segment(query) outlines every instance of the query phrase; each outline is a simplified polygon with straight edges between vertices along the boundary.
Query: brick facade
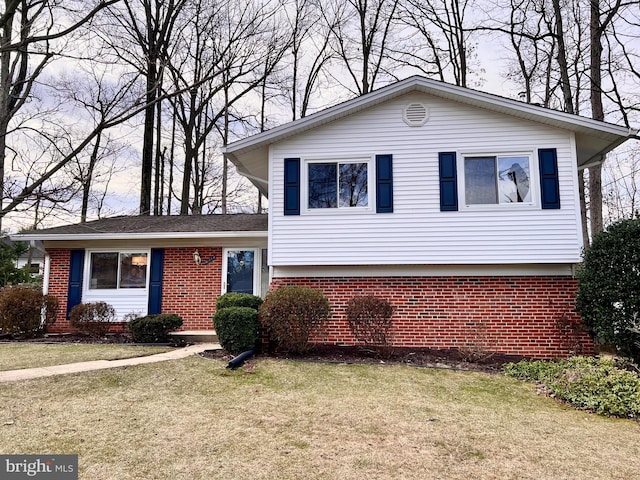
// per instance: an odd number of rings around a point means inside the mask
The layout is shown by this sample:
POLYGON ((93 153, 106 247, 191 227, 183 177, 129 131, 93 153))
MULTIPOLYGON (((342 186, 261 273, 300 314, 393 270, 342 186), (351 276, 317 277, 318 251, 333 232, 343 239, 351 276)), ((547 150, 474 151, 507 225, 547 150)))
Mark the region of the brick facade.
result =
MULTIPOLYGON (((222 249, 209 247, 190 247, 186 248, 165 248, 162 300, 162 312, 179 314, 184 322, 181 330, 213 330, 212 316, 215 310, 215 303, 221 292, 222 249), (208 264, 196 265, 193 260, 193 253, 197 248, 204 262, 213 256, 217 257, 208 264)), ((49 249, 50 263, 49 294, 56 296, 59 301, 59 310, 55 323, 47 329, 52 333, 61 333, 75 331, 66 318, 70 257, 70 249, 49 249)), ((121 332, 126 328, 126 324, 116 323, 111 327, 110 332, 121 332)))
POLYGON ((213 330, 213 321, 211 317, 214 313, 216 300, 221 294, 222 248, 196 247, 203 261, 205 261, 215 255, 215 260, 208 264, 195 265, 193 259, 194 246, 188 248, 165 248, 162 306, 163 313, 174 313, 180 315, 184 321, 182 330, 213 330))
MULTIPOLYGON (((595 352, 592 340, 586 334, 576 332, 580 319, 574 308, 577 279, 561 276, 501 277, 487 276, 483 277, 372 277, 276 278, 271 285, 271 289, 286 285, 304 285, 322 289, 332 305, 332 316, 328 326, 313 341, 348 345, 356 343, 348 327, 345 316, 345 306, 350 298, 360 295, 373 295, 389 299, 394 307, 394 345, 412 347, 480 349, 515 355, 543 358, 555 358, 578 352, 587 354, 595 352)), ((165 248, 162 312, 179 314, 184 320, 182 330, 211 329, 215 303, 221 291, 222 251, 220 247, 165 248), (203 261, 215 256, 215 260, 205 265, 194 265, 192 252, 197 248, 203 261)), ((73 331, 65 317, 67 302, 70 256, 69 249, 50 249, 49 293, 59 298, 59 311, 56 322, 48 330, 57 333, 73 331)), ((126 326, 120 323, 113 325, 111 332, 122 331, 126 326)))
POLYGON ((348 345, 356 343, 348 327, 345 316, 345 306, 353 296, 372 295, 388 299, 395 308, 393 333, 395 345, 409 347, 479 349, 507 354, 541 358, 556 358, 579 352, 587 354, 595 352, 591 338, 577 329, 580 319, 574 308, 577 279, 562 276, 532 277, 493 277, 388 277, 275 278, 271 285, 271 289, 286 285, 304 285, 322 290, 332 305, 332 315, 328 326, 313 341, 348 345))
POLYGON ((50 269, 48 293, 56 297, 59 303, 59 307, 55 323, 47 328, 47 332, 56 333, 70 332, 74 330, 66 319, 67 300, 70 265, 70 250, 66 249, 49 249, 48 251, 50 258, 50 269))

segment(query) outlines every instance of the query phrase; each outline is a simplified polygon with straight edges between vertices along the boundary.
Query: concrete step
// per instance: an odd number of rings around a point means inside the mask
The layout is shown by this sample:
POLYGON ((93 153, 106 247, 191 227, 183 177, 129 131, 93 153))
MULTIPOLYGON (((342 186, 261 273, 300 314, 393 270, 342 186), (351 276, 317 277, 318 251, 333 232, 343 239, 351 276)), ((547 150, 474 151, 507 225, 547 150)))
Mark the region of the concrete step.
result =
POLYGON ((170 336, 174 337, 176 340, 183 341, 187 343, 218 343, 218 338, 215 330, 186 330, 171 333, 170 336))

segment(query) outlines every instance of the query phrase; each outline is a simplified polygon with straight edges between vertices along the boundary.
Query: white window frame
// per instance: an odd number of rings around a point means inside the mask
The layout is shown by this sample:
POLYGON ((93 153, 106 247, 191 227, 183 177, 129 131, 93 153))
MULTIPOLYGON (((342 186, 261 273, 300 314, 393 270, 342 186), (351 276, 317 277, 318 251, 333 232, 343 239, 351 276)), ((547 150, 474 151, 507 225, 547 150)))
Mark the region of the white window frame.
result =
MULTIPOLYGON (((114 294, 125 296, 137 296, 146 295, 149 290, 150 273, 151 253, 150 249, 141 248, 133 249, 105 248, 100 249, 87 249, 85 252, 85 257, 83 277, 83 291, 94 297, 99 292, 104 292, 105 295, 114 294), (119 260, 122 253, 126 254, 143 253, 147 253, 146 278, 146 282, 144 287, 136 288, 125 288, 101 289, 91 288, 91 261, 93 253, 117 253, 119 260)), ((118 261, 118 280, 120 277, 120 261, 118 261)))
POLYGON ((306 158, 302 160, 301 179, 301 214, 318 215, 327 215, 364 214, 375 213, 376 192, 375 187, 375 170, 376 164, 374 155, 367 156, 354 156, 336 157, 306 158), (309 177, 308 172, 310 164, 330 164, 333 163, 337 164, 344 163, 367 163, 367 191, 368 205, 359 207, 340 207, 339 204, 334 208, 309 208, 309 194, 308 183, 309 177))
POLYGON ((457 158, 460 159, 456 164, 458 188, 458 200, 462 210, 503 210, 507 209, 528 210, 536 210, 540 208, 540 189, 538 161, 535 154, 537 150, 533 149, 529 150, 509 150, 473 151, 457 152, 457 158), (485 158, 488 157, 525 157, 529 158, 531 202, 511 203, 479 204, 467 204, 466 196, 465 160, 468 158, 485 158))

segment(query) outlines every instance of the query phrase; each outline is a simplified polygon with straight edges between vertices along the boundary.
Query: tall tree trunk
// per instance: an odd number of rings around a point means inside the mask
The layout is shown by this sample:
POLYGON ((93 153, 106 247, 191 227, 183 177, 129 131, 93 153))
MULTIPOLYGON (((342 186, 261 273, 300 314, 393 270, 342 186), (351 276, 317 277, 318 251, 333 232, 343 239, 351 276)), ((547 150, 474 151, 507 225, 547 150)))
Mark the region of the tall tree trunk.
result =
POLYGON ((154 100, 156 100, 157 84, 157 73, 155 61, 148 60, 148 69, 146 83, 147 92, 146 97, 147 107, 145 111, 141 175, 140 206, 139 213, 142 215, 149 215, 151 211, 151 201, 152 181, 153 159, 154 137, 155 120, 154 122, 155 110, 154 100))
MULTIPOLYGON (((161 165, 161 160, 163 160, 163 156, 160 149, 162 132, 161 130, 162 122, 162 102, 158 101, 156 105, 156 138, 155 143, 156 147, 155 152, 154 184, 153 207, 153 211, 154 215, 161 215, 161 210, 162 198, 160 192, 160 187, 163 181, 161 174, 162 170, 161 165)), ((158 89, 157 96, 160 97, 159 84, 158 89)))
MULTIPOLYGON (((602 79, 601 64, 603 51, 602 40, 602 35, 603 31, 600 21, 600 0, 590 0, 590 99, 592 114, 592 118, 600 121, 604 121, 604 113, 602 99, 602 79)), ((589 187, 590 209, 591 231, 592 235, 602 232, 604 228, 602 206, 603 208, 602 187, 602 164, 605 158, 600 158, 598 164, 589 168, 589 187)))
POLYGON ((91 155, 87 172, 85 177, 83 180, 83 188, 80 223, 85 223, 87 219, 87 215, 89 199, 95 166, 97 162, 101 139, 102 134, 101 133, 96 136, 94 147, 91 155))
MULTIPOLYGON (((222 185, 221 202, 221 214, 227 214, 227 194, 228 190, 227 186, 228 180, 228 163, 226 155, 223 155, 222 185)), ((228 141, 229 125, 229 87, 225 77, 224 98, 224 118, 223 141, 223 145, 227 145, 228 141)))
POLYGON ((167 206, 167 214, 171 216, 171 209, 173 194, 174 169, 175 149, 176 125, 176 115, 174 111, 172 122, 172 130, 170 151, 169 160, 169 176, 168 183, 167 206))
POLYGON ((558 54, 557 58, 560 72, 561 82, 561 86, 563 97, 565 111, 572 114, 574 113, 573 102, 573 97, 570 83, 566 48, 564 38, 564 31, 561 8, 560 4, 560 0, 553 0, 553 5, 555 21, 556 37, 558 45, 558 54))

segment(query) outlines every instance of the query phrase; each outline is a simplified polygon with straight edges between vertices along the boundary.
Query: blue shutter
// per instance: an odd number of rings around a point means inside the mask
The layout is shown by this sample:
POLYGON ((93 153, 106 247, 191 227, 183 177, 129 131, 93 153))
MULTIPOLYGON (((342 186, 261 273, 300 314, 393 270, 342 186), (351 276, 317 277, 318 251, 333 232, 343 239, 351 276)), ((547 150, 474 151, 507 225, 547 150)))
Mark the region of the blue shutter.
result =
POLYGON ((164 254, 164 249, 157 248, 151 250, 150 272, 148 308, 148 315, 160 314, 162 309, 162 292, 163 276, 164 254))
POLYGON ((284 160, 284 215, 300 215, 300 158, 288 158, 284 160))
POLYGON ((456 160, 456 152, 439 152, 439 167, 440 189, 440 211, 458 211, 457 173, 456 160))
POLYGON ((541 189, 541 201, 543 209, 560 209, 560 202, 559 185, 557 161, 557 152, 555 148, 539 149, 538 153, 541 189))
POLYGON ((66 318, 68 319, 72 308, 82 302, 82 288, 84 264, 84 260, 85 252, 83 248, 78 250, 71 250, 70 254, 69 275, 68 290, 67 301, 66 318))
POLYGON ((389 213, 393 212, 393 186, 392 163, 392 155, 376 155, 376 213, 389 213))

